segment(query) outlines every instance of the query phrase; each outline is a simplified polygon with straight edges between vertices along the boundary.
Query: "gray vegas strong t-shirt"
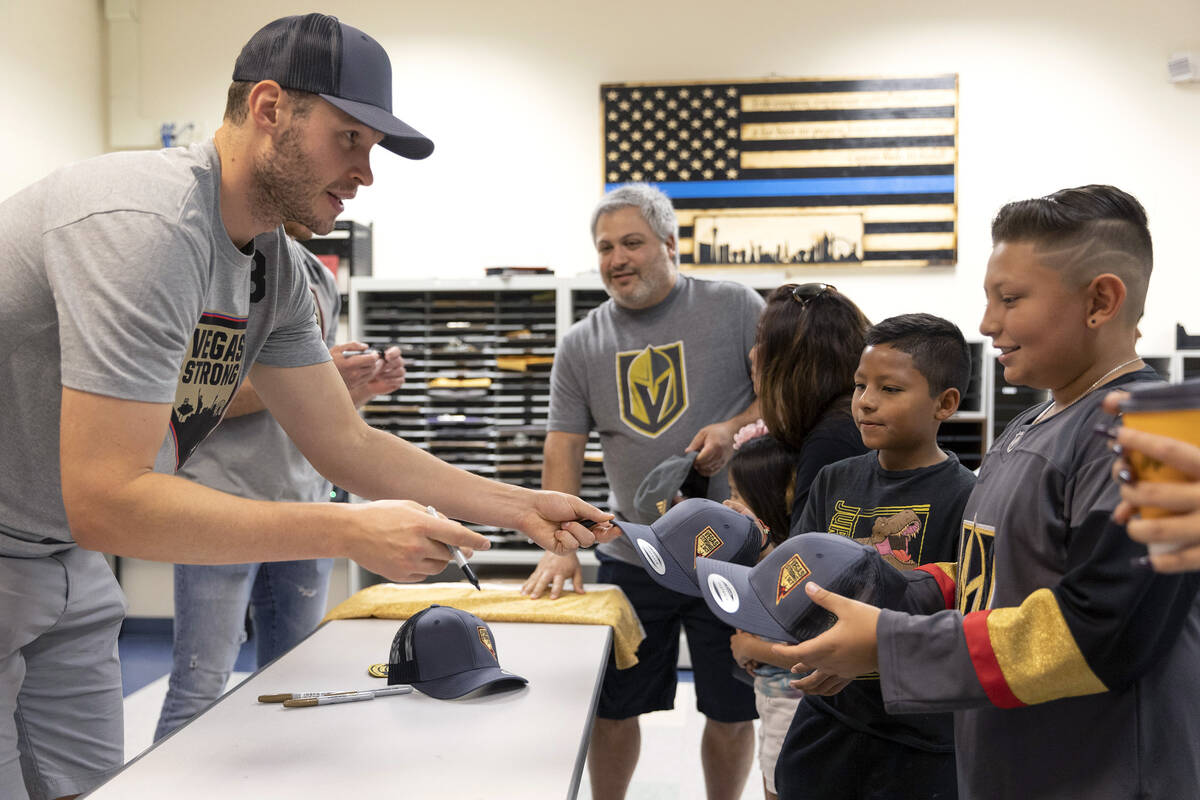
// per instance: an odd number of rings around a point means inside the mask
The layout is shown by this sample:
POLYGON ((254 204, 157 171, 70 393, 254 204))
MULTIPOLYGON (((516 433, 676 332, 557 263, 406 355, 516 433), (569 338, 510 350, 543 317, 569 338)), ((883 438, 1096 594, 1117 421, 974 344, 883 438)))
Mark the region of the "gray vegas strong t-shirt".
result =
MULTIPOLYGON (((196 450, 177 473, 181 476, 210 487, 246 498, 279 501, 314 502, 329 499, 330 483, 312 467, 268 410, 225 418, 196 450)), ((290 244, 296 264, 301 265, 316 303, 319 324, 327 347, 335 346, 340 303, 340 298, 333 275, 318 259, 294 240, 290 244)))
MULTIPOLYGON (((682 454, 697 432, 706 425, 726 420, 745 410, 754 399, 748 354, 754 343, 756 327, 764 302, 754 290, 734 282, 702 280, 681 275, 668 298, 652 308, 632 312, 608 300, 570 328, 560 345, 553 365, 548 430, 586 435, 593 428, 599 433, 604 457, 604 468, 615 505, 613 511, 632 521, 646 524, 654 520, 640 518, 632 502, 642 478, 666 457, 682 454)), ((640 564, 630 542, 624 536, 599 547, 604 553, 634 564, 640 564)), ((728 497, 728 480, 724 470, 711 479, 709 496, 719 500, 728 497)))
POLYGON ((172 473, 218 422, 249 364, 258 361, 277 366, 300 366, 328 360, 329 355, 316 324, 312 294, 288 255, 287 240, 280 229, 257 237, 245 253, 233 246, 221 222, 219 203, 219 161, 212 142, 185 148, 108 155, 67 166, 0 203, 0 450, 0 555, 37 556, 61 550, 72 542, 62 502, 59 469, 59 418, 62 387, 123 399, 172 404, 172 414, 154 469, 172 473))

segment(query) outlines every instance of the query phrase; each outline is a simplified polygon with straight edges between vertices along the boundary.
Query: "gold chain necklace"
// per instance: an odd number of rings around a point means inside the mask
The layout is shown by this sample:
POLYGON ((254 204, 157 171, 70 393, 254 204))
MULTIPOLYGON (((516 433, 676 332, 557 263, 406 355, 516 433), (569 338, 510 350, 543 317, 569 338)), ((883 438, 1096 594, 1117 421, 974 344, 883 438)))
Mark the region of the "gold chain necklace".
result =
MULTIPOLYGON (((1140 360, 1139 355, 1115 367, 1107 372, 1098 379, 1087 389, 1060 409, 1057 413, 1061 413, 1074 404, 1101 386, 1108 378, 1124 368, 1140 360)), ((1055 403, 1053 403, 1037 415, 1031 424, 1035 425, 1044 419, 1054 407, 1055 403)))

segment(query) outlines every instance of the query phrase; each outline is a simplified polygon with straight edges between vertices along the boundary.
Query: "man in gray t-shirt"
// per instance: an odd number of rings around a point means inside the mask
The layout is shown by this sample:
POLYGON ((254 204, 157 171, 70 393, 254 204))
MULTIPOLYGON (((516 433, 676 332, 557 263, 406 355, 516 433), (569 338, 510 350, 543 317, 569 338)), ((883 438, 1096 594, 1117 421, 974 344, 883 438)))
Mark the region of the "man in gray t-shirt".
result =
MULTIPOLYGON (((649 524, 635 509, 633 497, 644 476, 667 457, 695 451, 697 471, 710 477, 709 497, 728 498, 726 469, 736 430, 759 417, 748 362, 763 301, 756 292, 738 283, 696 279, 678 274, 677 221, 669 198, 650 186, 633 184, 607 194, 594 212, 592 230, 603 282, 611 298, 569 329, 558 349, 552 373, 548 429, 544 450, 543 488, 578 493, 589 431, 599 432, 613 509, 620 519, 649 524)), ((686 630, 693 665, 699 709, 708 719, 701 748, 709 798, 739 797, 753 758, 753 689, 735 679, 729 638, 734 631, 714 618, 702 601, 672 592, 650 580, 627 539, 623 536, 601 546, 599 581, 622 586, 646 631, 635 667, 619 671, 610 663, 603 685, 588 756, 593 798, 623 797, 639 757, 639 714, 673 707, 680 625, 686 630)), ((551 599, 560 596, 565 579, 584 591, 577 556, 546 554, 522 590, 535 598, 549 587, 551 599)))
POLYGON ((223 123, 212 140, 187 148, 114 154, 67 166, 0 203, 0 604, 0 798, 57 797, 85 792, 107 779, 123 763, 121 675, 115 647, 125 603, 100 552, 181 563, 229 563, 345 556, 393 580, 413 580, 442 571, 450 557, 447 545, 486 550, 485 537, 426 510, 430 504, 458 518, 521 530, 542 546, 564 553, 611 534, 574 521, 608 516, 577 498, 500 484, 455 468, 388 433, 369 428, 357 413, 317 328, 312 294, 288 254, 284 219, 327 234, 349 198, 373 180, 369 158, 376 143, 409 159, 429 156, 433 143, 391 114, 391 62, 377 41, 332 17, 314 14, 276 19, 254 35, 236 60, 223 123), (319 472, 373 504, 275 503, 236 497, 172 475, 221 418, 246 374, 275 418, 319 472))

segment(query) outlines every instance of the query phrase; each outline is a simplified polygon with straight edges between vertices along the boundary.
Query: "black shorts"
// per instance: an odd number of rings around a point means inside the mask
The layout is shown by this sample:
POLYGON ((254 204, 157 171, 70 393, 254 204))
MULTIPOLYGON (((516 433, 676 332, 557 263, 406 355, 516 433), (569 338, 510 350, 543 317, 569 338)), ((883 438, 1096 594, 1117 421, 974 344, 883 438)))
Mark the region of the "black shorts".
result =
POLYGON ((615 584, 625 592, 645 631, 645 637, 637 651, 638 663, 629 669, 617 670, 611 653, 601 689, 597 717, 619 720, 654 711, 674 708, 680 627, 685 630, 693 668, 698 710, 708 718, 720 722, 741 722, 757 719, 753 687, 735 678, 736 665, 729 646, 733 629, 713 616, 702 598, 687 596, 664 588, 650 578, 642 567, 599 554, 598 582, 615 584))
POLYGON ((856 730, 801 701, 785 738, 776 765, 775 784, 779 800, 952 800, 957 797, 956 762, 954 752, 931 752, 856 730))

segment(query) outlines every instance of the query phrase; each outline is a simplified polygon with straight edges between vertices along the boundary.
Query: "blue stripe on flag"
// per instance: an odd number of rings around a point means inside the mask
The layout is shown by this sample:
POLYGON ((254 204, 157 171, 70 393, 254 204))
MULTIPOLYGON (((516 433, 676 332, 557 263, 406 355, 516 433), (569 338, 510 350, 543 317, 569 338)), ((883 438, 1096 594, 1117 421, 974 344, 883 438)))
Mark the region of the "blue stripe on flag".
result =
MULTIPOLYGON (((852 177, 773 180, 660 182, 652 184, 672 198, 741 197, 912 194, 954 192, 954 175, 928 176, 852 177)), ((605 187, 607 192, 623 184, 609 182, 605 187)))

